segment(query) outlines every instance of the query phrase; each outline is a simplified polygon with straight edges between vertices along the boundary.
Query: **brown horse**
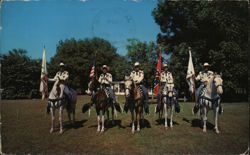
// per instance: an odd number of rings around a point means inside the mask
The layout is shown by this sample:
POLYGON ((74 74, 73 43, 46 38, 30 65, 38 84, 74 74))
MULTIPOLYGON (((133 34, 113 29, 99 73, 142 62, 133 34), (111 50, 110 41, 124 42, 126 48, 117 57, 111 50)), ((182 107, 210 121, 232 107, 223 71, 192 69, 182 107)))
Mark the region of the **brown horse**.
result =
MULTIPOLYGON (((95 92, 94 98, 92 99, 96 109, 97 117, 97 122, 98 126, 97 128, 97 132, 104 132, 105 126, 104 127, 105 119, 105 112, 107 112, 107 116, 109 120, 109 110, 107 109, 111 108, 112 112, 112 123, 114 123, 114 110, 116 110, 120 112, 120 108, 119 104, 113 104, 110 99, 107 95, 106 91, 104 86, 103 86, 98 82, 97 78, 95 78, 89 83, 88 87, 90 88, 88 88, 90 92, 95 92)), ((85 112, 91 107, 91 105, 87 103, 88 104, 83 105, 82 111, 85 112)))
POLYGON ((130 77, 126 76, 125 77, 125 101, 127 105, 129 110, 130 110, 132 117, 132 134, 134 134, 135 130, 135 121, 137 121, 137 131, 140 131, 140 119, 142 118, 143 108, 143 100, 142 102, 143 97, 142 92, 140 90, 139 86, 136 85, 130 77), (136 118, 135 120, 135 116, 136 114, 136 118))

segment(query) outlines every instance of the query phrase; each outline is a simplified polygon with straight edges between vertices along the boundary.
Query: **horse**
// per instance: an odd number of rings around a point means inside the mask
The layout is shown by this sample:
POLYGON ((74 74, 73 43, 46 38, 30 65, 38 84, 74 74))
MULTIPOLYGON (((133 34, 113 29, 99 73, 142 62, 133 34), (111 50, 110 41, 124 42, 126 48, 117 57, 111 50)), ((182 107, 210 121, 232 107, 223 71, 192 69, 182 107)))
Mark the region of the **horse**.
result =
POLYGON ((77 95, 76 91, 71 88, 68 88, 70 93, 68 97, 68 100, 64 92, 60 92, 62 91, 60 87, 61 82, 58 78, 58 80, 56 80, 49 95, 48 104, 50 108, 51 116, 51 126, 50 133, 54 132, 55 111, 57 109, 59 109, 59 118, 60 130, 60 134, 64 133, 63 132, 63 109, 66 107, 68 115, 69 121, 69 122, 74 124, 75 120, 75 110, 77 99, 77 95), (71 120, 71 113, 73 116, 73 123, 71 120), (61 93, 63 93, 62 95, 61 97, 61 93))
POLYGON ((132 116, 131 121, 132 119, 132 134, 134 134, 135 130, 135 121, 137 121, 137 131, 140 131, 140 120, 143 116, 143 96, 141 91, 139 87, 140 86, 137 86, 131 78, 127 76, 125 76, 125 101, 127 105, 129 110, 130 110, 132 116), (136 118, 135 120, 135 116, 136 114, 136 118))
POLYGON ((168 115, 168 109, 170 113, 170 127, 173 128, 173 116, 174 110, 176 105, 175 105, 178 101, 178 96, 177 91, 174 90, 174 84, 172 83, 166 83, 163 88, 160 102, 159 119, 161 119, 163 114, 164 114, 165 122, 164 120, 165 129, 169 128, 168 127, 167 121, 168 115))
POLYGON ((199 98, 198 97, 198 101, 200 108, 200 113, 201 119, 203 122, 203 132, 206 132, 206 127, 207 115, 209 110, 213 110, 214 112, 214 118, 215 128, 214 126, 215 131, 218 135, 219 131, 218 126, 218 115, 221 98, 220 96, 221 96, 223 92, 223 87, 222 89, 223 83, 223 79, 222 81, 221 75, 217 74, 210 76, 205 80, 205 87, 203 92, 199 98))
MULTIPOLYGON (((106 92, 105 87, 100 84, 96 78, 95 78, 89 82, 88 87, 88 92, 95 92, 94 98, 92 99, 95 104, 95 107, 97 115, 97 125, 98 123, 97 132, 103 133, 104 132, 105 126, 105 120, 104 115, 105 117, 105 112, 107 112, 107 117, 109 121, 109 108, 111 108, 112 112, 112 124, 114 124, 114 112, 117 108, 118 111, 120 111, 120 108, 118 104, 112 104, 114 103, 110 101, 112 100, 108 97, 107 90, 106 92)), ((82 111, 83 113, 90 109, 91 105, 88 103, 84 105, 83 106, 82 111)))

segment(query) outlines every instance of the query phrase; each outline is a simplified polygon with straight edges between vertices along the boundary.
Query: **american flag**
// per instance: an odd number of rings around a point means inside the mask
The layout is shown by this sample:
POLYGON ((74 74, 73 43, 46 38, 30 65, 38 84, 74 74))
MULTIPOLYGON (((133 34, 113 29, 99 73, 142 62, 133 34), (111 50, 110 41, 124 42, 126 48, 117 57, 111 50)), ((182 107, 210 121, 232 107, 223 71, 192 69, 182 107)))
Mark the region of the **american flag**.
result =
POLYGON ((160 87, 160 78, 161 70, 162 56, 161 51, 160 51, 157 64, 156 69, 156 76, 154 82, 154 95, 156 96, 158 94, 160 87))
POLYGON ((89 77, 91 78, 94 77, 95 71, 95 65, 93 65, 91 69, 89 77))
POLYGON ((92 78, 94 77, 95 73, 95 61, 96 53, 93 61, 93 67, 92 65, 89 77, 92 78))

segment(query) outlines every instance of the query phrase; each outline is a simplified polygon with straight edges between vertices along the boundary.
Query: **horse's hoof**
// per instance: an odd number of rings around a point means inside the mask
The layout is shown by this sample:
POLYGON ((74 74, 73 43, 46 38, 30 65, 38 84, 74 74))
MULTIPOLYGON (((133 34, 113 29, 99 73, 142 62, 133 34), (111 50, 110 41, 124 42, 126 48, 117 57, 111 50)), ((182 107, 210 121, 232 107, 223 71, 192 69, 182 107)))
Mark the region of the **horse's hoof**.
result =
POLYGON ((63 130, 59 130, 61 131, 58 133, 62 134, 63 132, 63 130))
POLYGON ((138 133, 140 130, 140 128, 137 128, 138 133))
POLYGON ((203 129, 203 132, 206 133, 206 129, 203 129))
POLYGON ((134 132, 136 131, 132 130, 132 134, 136 133, 134 132))
POLYGON ((52 129, 50 129, 50 133, 53 133, 54 130, 52 129))
POLYGON ((218 135, 220 133, 218 129, 215 129, 215 131, 218 135))
POLYGON ((104 131, 104 129, 102 129, 100 133, 103 133, 104 131))

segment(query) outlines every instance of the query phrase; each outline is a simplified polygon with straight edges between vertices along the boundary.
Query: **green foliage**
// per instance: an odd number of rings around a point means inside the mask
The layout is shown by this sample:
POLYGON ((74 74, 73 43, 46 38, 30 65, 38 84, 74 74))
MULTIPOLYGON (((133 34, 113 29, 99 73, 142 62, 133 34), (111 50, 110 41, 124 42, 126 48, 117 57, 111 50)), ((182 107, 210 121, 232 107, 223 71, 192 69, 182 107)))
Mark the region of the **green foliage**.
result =
POLYGON ((64 41, 59 41, 57 48, 56 54, 51 60, 49 67, 49 77, 53 77, 59 68, 58 66, 61 61, 66 64, 66 68, 69 72, 70 76, 69 79, 69 83, 73 88, 78 89, 78 92, 82 92, 87 89, 87 84, 89 81, 89 75, 95 56, 96 52, 96 62, 97 70, 100 71, 100 67, 104 64, 108 65, 112 74, 113 74, 114 80, 119 80, 123 79, 124 69, 126 66, 126 62, 125 58, 120 56, 116 53, 116 49, 107 41, 103 39, 97 38, 87 39, 81 40, 77 40, 73 39, 67 39, 64 41))
POLYGON ((152 14, 155 18, 155 22, 160 25, 161 32, 158 36, 158 42, 170 48, 173 52, 173 56, 171 61, 172 67, 175 73, 176 85, 183 91, 187 88, 183 87, 185 80, 185 76, 188 60, 188 46, 192 47, 193 60, 197 74, 203 63, 207 62, 211 63, 212 70, 223 73, 224 85, 225 94, 230 94, 229 97, 235 92, 237 88, 242 88, 248 91, 247 84, 247 47, 248 31, 247 27, 248 19, 248 3, 244 2, 230 1, 231 2, 219 1, 208 2, 206 1, 171 1, 159 0, 157 7, 153 10, 152 14))
POLYGON ((3 60, 2 61, 2 88, 4 88, 3 95, 2 93, 2 98, 6 99, 27 98, 37 97, 39 89, 40 75, 40 62, 42 61, 36 60, 32 60, 28 57, 26 55, 26 51, 22 49, 14 49, 10 51, 7 55, 2 55, 3 60), (37 96, 32 96, 35 95, 37 96))
POLYGON ((147 42, 142 42, 136 39, 128 39, 127 49, 128 53, 127 54, 127 58, 129 62, 130 67, 128 67, 129 71, 132 71, 134 63, 137 61, 141 64, 141 70, 142 68, 144 72, 146 85, 149 87, 152 87, 153 81, 155 74, 155 69, 159 51, 153 42, 145 43, 147 42))

